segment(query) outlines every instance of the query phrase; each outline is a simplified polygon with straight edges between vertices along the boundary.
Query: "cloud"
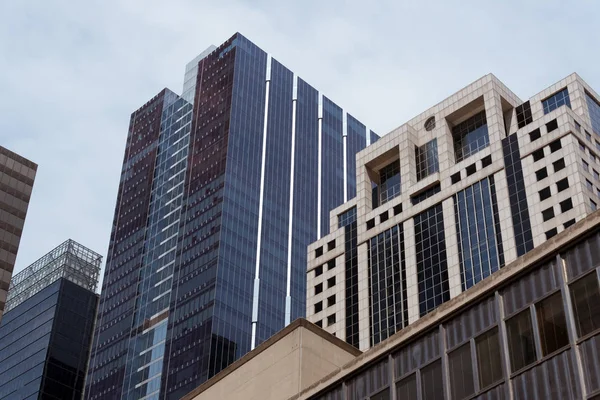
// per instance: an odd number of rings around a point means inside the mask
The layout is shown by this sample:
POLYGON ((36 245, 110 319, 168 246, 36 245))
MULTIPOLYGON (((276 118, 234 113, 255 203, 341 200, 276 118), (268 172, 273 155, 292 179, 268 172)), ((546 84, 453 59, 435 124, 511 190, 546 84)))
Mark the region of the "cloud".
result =
POLYGON ((156 0, 98 1, 21 0, 0 3, 0 144, 40 164, 18 257, 18 271, 69 237, 106 256, 120 171, 130 114, 166 86, 180 93, 186 63, 211 44, 217 45, 239 31, 382 135, 488 72, 493 72, 524 99, 576 70, 594 87, 600 89, 597 48, 598 5, 591 0, 576 3, 546 1, 542 10, 537 2, 521 1, 486 2, 478 1, 447 2, 349 1, 160 1, 156 0))

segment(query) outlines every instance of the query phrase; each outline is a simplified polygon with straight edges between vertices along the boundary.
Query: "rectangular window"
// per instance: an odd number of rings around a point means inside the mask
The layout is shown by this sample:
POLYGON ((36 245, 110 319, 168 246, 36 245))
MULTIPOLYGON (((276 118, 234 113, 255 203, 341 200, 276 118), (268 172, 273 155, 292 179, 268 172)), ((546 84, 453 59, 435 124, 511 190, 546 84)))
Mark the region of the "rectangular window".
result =
POLYGON ((600 103, 594 98, 586 91, 586 99, 587 105, 592 127, 594 132, 598 135, 600 135, 600 103))
POLYGON ((414 206, 415 205, 440 192, 441 190, 441 184, 437 184, 419 193, 412 196, 411 197, 411 202, 414 206))
POLYGON ((465 121, 453 127, 452 132, 454 140, 454 149, 456 162, 459 162, 471 156, 489 145, 489 137, 485 109, 465 121))
POLYGON ((563 89, 544 100, 542 102, 544 114, 547 114, 559 107, 563 105, 567 105, 570 109, 571 105, 568 90, 569 89, 565 88, 563 89))
POLYGON ((336 302, 336 297, 337 296, 333 295, 327 298, 327 307, 329 307, 333 306, 336 302))
POLYGON ((477 355, 477 359, 480 388, 483 389, 497 382, 502 379, 502 375, 501 356, 499 343, 498 328, 496 327, 475 339, 477 355))
POLYGON ((397 196, 401 193, 401 187, 400 164, 398 159, 380 170, 379 172, 380 182, 378 189, 379 198, 379 202, 378 206, 386 203, 397 196))
POLYGON ((421 369, 421 387, 422 393, 421 400, 438 400, 443 392, 443 381, 441 364, 441 360, 438 360, 421 369))
POLYGON ((565 212, 568 211, 573 208, 573 204, 571 198, 569 198, 559 203, 559 204, 561 208, 561 212, 565 212))
POLYGON ((417 182, 432 174, 439 171, 438 149, 437 144, 437 139, 434 139, 419 147, 415 146, 415 154, 417 177, 417 182))
POLYGON ((565 162, 563 158, 560 159, 554 162, 553 163, 554 172, 557 172, 565 168, 565 162))
POLYGON ((581 126, 578 122, 574 120, 575 128, 577 132, 580 132, 581 130, 581 126))
POLYGON ((537 320, 540 333, 540 338, 542 350, 542 357, 552 353, 569 344, 566 322, 562 298, 561 293, 556 293, 536 304, 537 320))
POLYGON ((417 390, 416 373, 413 374, 403 379, 396 384, 396 391, 398 399, 417 399, 417 390))
POLYGON ((356 207, 352 207, 352 208, 345 212, 339 215, 338 216, 338 228, 341 228, 346 226, 356 221, 356 207))
POLYGON ((323 308, 323 305, 322 300, 314 305, 314 312, 315 314, 321 312, 323 308))
POLYGON ((593 191, 593 186, 592 182, 586 179, 586 188, 591 191, 593 191))
POLYGON ((585 131, 585 135, 587 140, 591 142, 592 138, 591 134, 589 132, 585 131))
POLYGON ((538 192, 540 199, 540 201, 542 201, 551 197, 551 192, 550 187, 546 187, 538 192))
POLYGON ((537 358, 535 348, 534 335, 529 308, 506 321, 506 325, 511 366, 511 371, 515 372, 536 361, 537 358))
POLYGON ((548 173, 546 167, 543 167, 535 172, 537 181, 539 181, 546 178, 548 175, 548 173))
POLYGON ((391 389, 387 388, 382 391, 376 394, 369 397, 369 400, 390 400, 390 390, 391 389))
POLYGON ((597 208, 597 203, 590 199, 590 205, 591 209, 595 211, 597 208))
POLYGON ((516 107, 516 111, 518 126, 519 129, 525 126, 533 121, 530 103, 531 102, 527 101, 526 102, 516 107))
POLYGON ((466 344, 448 354, 449 370, 452 399, 460 400, 470 396, 475 392, 473 376, 473 367, 471 357, 470 342, 467 342, 466 344))
POLYGON ((596 330, 600 329, 600 290, 597 273, 594 271, 570 285, 570 292, 574 313, 574 317, 578 335, 580 337, 584 336, 596 330))
POLYGON ((327 326, 329 326, 335 324, 336 320, 336 314, 332 314, 327 317, 327 326))
POLYGON ((596 140, 593 142, 595 142, 595 146, 597 150, 600 150, 600 142, 596 140))
POLYGON ((542 210, 543 221, 545 222, 553 218, 554 218, 555 214, 554 213, 553 207, 551 207, 547 209, 543 211, 542 210))
POLYGON ((583 171, 589 172, 589 163, 582 159, 581 161, 582 163, 581 162, 582 168, 585 170, 583 171))

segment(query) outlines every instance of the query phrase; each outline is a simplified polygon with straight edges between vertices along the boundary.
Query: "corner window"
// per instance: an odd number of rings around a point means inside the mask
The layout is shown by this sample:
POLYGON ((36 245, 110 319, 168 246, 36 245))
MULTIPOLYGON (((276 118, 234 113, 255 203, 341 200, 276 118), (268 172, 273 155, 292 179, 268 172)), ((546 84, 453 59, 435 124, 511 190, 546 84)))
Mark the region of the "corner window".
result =
POLYGON ((567 87, 563 89, 544 100, 542 102, 544 114, 548 114, 557 108, 563 105, 567 105, 570 109, 571 105, 568 91, 567 87))
POLYGON ((489 139, 487 123, 485 111, 482 111, 457 125, 452 128, 452 132, 454 141, 454 149, 456 162, 459 162, 471 156, 489 145, 489 139))
POLYGON ((540 335, 540 339, 542 351, 542 357, 552 353, 569 344, 566 321, 561 293, 556 293, 536 304, 537 319, 540 335))
POLYGON ((379 172, 379 176, 380 182, 378 186, 373 189, 377 191, 377 203, 372 205, 375 208, 386 203, 401 194, 401 187, 400 166, 399 159, 382 168, 379 172))
POLYGON ((506 325, 510 358, 511 366, 511 371, 515 372, 536 361, 536 354, 533 329, 531 319, 530 311, 527 309, 506 321, 506 325))
POLYGON ((437 139, 434 139, 419 147, 415 146, 415 155, 417 178, 417 182, 432 174, 439 171, 438 149, 437 144, 437 139))
POLYGON ((574 314, 574 317, 578 335, 580 337, 584 336, 596 330, 600 329, 600 290, 597 273, 594 271, 570 285, 570 292, 574 314))

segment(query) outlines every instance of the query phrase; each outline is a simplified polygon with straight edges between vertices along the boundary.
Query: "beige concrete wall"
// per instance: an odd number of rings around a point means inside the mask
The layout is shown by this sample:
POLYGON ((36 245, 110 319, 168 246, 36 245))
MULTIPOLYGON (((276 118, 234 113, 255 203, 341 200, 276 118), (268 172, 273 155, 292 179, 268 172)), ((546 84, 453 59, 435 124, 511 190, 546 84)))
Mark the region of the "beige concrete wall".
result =
POLYGON ((204 400, 213 399, 244 400, 275 400, 286 399, 297 394, 307 388, 354 358, 355 356, 323 337, 300 325, 299 327, 283 337, 194 397, 185 397, 185 399, 204 400))

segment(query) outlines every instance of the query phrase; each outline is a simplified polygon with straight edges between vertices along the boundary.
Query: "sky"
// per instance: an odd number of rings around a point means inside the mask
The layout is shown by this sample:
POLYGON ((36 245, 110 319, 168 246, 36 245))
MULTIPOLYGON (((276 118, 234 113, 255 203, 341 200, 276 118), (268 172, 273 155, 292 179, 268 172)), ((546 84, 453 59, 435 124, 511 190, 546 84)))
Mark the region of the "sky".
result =
POLYGON ((493 73, 524 100, 571 73, 578 72, 596 91, 600 91, 599 30, 600 4, 597 0, 493 1, 401 1, 376 0, 370 1, 305 0, 301 1, 107 0, 66 1, 52 0, 0 0, 0 144, 39 164, 14 272, 18 272, 69 237, 106 257, 130 114, 165 87, 181 94, 185 64, 210 45, 219 45, 238 31, 382 136, 487 73, 493 73))

